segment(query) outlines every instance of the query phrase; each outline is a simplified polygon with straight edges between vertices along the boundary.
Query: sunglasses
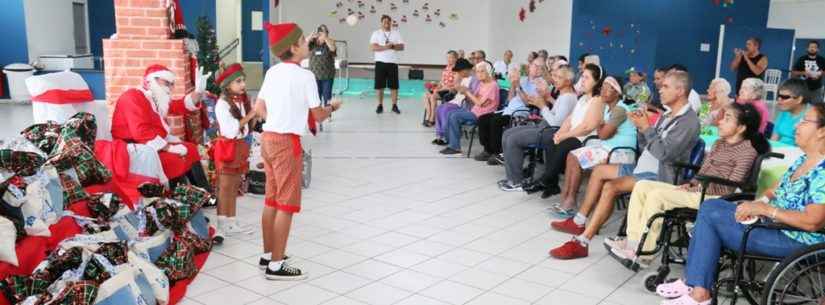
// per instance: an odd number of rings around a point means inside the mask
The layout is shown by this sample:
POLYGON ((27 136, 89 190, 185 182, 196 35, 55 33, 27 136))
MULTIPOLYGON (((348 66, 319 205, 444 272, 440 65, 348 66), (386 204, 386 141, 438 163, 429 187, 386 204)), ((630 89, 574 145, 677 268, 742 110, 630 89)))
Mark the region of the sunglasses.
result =
POLYGON ((796 98, 796 96, 786 95, 781 94, 777 95, 777 98, 782 100, 786 100, 796 98))

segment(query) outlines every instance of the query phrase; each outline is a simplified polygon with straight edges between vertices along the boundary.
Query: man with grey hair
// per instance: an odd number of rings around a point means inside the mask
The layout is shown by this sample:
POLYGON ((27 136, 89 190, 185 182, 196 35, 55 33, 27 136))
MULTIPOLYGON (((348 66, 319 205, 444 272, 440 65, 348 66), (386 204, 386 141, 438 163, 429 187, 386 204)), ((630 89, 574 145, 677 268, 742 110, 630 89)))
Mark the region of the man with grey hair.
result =
MULTIPOLYGON (((677 174, 671 164, 675 162, 688 162, 691 152, 699 137, 700 124, 696 112, 689 106, 688 97, 692 87, 689 73, 681 71, 672 71, 667 74, 659 91, 662 102, 669 110, 662 115, 654 126, 650 125, 647 110, 641 109, 629 114, 629 118, 639 131, 639 146, 644 148, 637 164, 606 164, 595 166, 588 184, 587 195, 578 212, 575 216, 562 221, 551 222, 551 226, 556 230, 576 235, 572 240, 550 251, 550 255, 558 259, 574 259, 588 256, 588 246, 594 236, 610 217, 614 209, 614 201, 617 196, 631 192, 638 181, 645 180, 672 182, 677 174)), ((615 239, 606 239, 605 244, 611 248, 618 248, 620 242, 615 239)))
POLYGON ((495 62, 492 68, 496 71, 495 75, 497 79, 502 79, 513 69, 518 68, 517 64, 512 61, 514 55, 511 50, 505 50, 504 54, 502 59, 495 62))

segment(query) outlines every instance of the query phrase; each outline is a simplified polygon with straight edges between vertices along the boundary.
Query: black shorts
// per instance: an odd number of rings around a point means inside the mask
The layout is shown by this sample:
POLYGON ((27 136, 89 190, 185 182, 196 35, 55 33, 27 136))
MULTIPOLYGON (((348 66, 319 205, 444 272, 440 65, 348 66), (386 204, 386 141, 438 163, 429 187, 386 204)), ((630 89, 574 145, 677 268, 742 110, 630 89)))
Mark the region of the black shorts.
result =
POLYGON ((393 63, 375 62, 375 80, 374 87, 376 90, 383 89, 388 87, 393 90, 397 90, 399 87, 399 80, 398 65, 393 63))

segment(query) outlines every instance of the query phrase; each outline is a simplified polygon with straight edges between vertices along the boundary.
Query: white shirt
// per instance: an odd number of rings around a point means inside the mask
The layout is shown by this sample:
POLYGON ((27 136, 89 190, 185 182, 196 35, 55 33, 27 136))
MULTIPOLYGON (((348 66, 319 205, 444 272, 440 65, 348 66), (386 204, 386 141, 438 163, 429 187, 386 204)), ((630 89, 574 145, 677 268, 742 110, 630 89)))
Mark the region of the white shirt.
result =
POLYGON ((266 131, 284 134, 306 135, 308 127, 307 122, 309 109, 319 107, 321 103, 318 93, 316 80, 313 73, 295 64, 282 62, 268 69, 258 96, 265 101, 267 117, 262 127, 266 131))
MULTIPOLYGON (((374 31, 370 39, 370 44, 376 44, 380 46, 386 46, 391 43, 394 44, 403 44, 404 42, 400 33, 394 29, 389 32, 386 32, 382 29, 374 31)), ((386 50, 382 51, 374 51, 374 59, 376 62, 393 63, 399 63, 399 51, 395 50, 386 50)))
POLYGON ((700 111, 701 105, 702 103, 700 95, 694 90, 692 89, 689 95, 688 99, 690 107, 697 113, 701 112, 700 111))
POLYGON ((503 77, 507 77, 507 75, 512 69, 517 68, 517 64, 516 63, 511 61, 511 63, 510 64, 506 64, 503 60, 499 60, 494 63, 493 67, 496 73, 500 73, 503 77))
MULTIPOLYGON (((218 122, 220 135, 229 139, 242 138, 246 137, 249 132, 248 128, 244 128, 244 132, 239 136, 240 124, 239 120, 232 116, 229 103, 223 99, 220 99, 215 106, 215 114, 218 122)), ((238 105, 239 110, 242 117, 246 116, 246 112, 242 105, 238 105)))

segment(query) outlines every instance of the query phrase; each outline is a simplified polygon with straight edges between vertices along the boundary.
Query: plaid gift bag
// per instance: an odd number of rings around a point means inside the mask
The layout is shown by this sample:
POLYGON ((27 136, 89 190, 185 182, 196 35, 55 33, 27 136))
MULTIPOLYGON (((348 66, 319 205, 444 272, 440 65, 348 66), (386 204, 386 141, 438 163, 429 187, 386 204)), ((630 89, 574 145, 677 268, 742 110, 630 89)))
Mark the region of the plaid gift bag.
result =
POLYGON ((109 193, 106 194, 98 193, 89 196, 88 205, 92 218, 93 217, 103 221, 109 221, 120 209, 123 205, 122 200, 117 195, 109 193))
MULTIPOLYGON (((51 299, 49 304, 60 305, 93 305, 97 296, 99 287, 98 284, 93 281, 82 280, 68 284, 58 295, 51 299)), ((47 304, 45 303, 38 303, 39 304, 47 304)))
POLYGON ((184 241, 180 237, 175 236, 172 243, 157 260, 154 264, 158 267, 166 274, 170 282, 172 282, 183 279, 190 278, 196 274, 197 270, 193 260, 195 252, 193 245, 184 241))
POLYGON ((170 134, 177 137, 181 139, 186 139, 186 127, 185 116, 181 115, 168 115, 166 120, 170 129, 170 134))
POLYGON ((146 182, 138 185, 138 190, 141 195, 146 198, 167 197, 168 195, 168 191, 162 184, 146 182))
POLYGON ((98 284, 102 283, 111 278, 114 274, 110 274, 102 264, 96 259, 90 259, 86 265, 82 278, 85 280, 91 281, 98 284))
POLYGON ((0 281, 0 290, 12 304, 17 304, 30 296, 42 294, 46 291, 51 282, 44 279, 36 278, 32 276, 28 276, 12 275, 0 281))
POLYGON ((201 238, 194 233, 188 230, 182 230, 175 235, 177 239, 190 244, 197 255, 198 254, 210 251, 212 247, 212 240, 208 238, 201 238))
POLYGON ((164 199, 158 199, 149 204, 145 209, 147 213, 147 220, 146 233, 150 235, 154 235, 154 233, 163 228, 169 228, 174 230, 175 228, 179 227, 178 212, 176 208, 171 205, 164 199))
POLYGON ((44 158, 34 152, 16 151, 8 149, 0 149, 0 168, 6 169, 22 176, 29 176, 34 175, 37 171, 44 163, 44 158))
POLYGON ((36 146, 42 151, 47 154, 51 153, 56 145, 60 134, 61 126, 55 122, 51 121, 45 123, 32 125, 22 131, 21 135, 36 146))
POLYGON ((96 138, 97 126, 95 116, 89 113, 83 112, 79 112, 67 120, 60 130, 60 136, 58 139, 57 147, 61 147, 61 144, 71 139, 78 139, 89 147, 94 147, 94 143, 96 138))
POLYGON ((171 197, 175 200, 188 205, 192 208, 190 215, 193 214, 206 204, 207 204, 212 197, 210 193, 203 189, 190 185, 178 185, 174 191, 171 197))
POLYGON ((70 170, 68 171, 60 172, 59 175, 60 182, 63 189, 64 202, 66 206, 70 205, 76 202, 88 199, 88 195, 78 180, 74 170, 70 170))
POLYGON ((101 162, 96 159, 95 153, 88 148, 80 138, 71 138, 62 143, 58 148, 57 153, 46 162, 52 165, 61 172, 73 168, 76 173, 81 185, 85 187, 100 184, 104 184, 110 181, 112 174, 101 162))
POLYGON ((35 271, 32 275, 33 277, 45 280, 49 283, 52 283, 60 277, 65 271, 77 269, 81 265, 83 260, 82 253, 82 248, 78 247, 73 247, 69 249, 61 252, 59 251, 54 252, 47 258, 48 264, 44 269, 35 271))
POLYGON ((123 264, 128 262, 128 253, 129 249, 126 241, 121 242, 103 243, 98 249, 95 253, 99 254, 109 260, 112 264, 117 265, 123 264))

